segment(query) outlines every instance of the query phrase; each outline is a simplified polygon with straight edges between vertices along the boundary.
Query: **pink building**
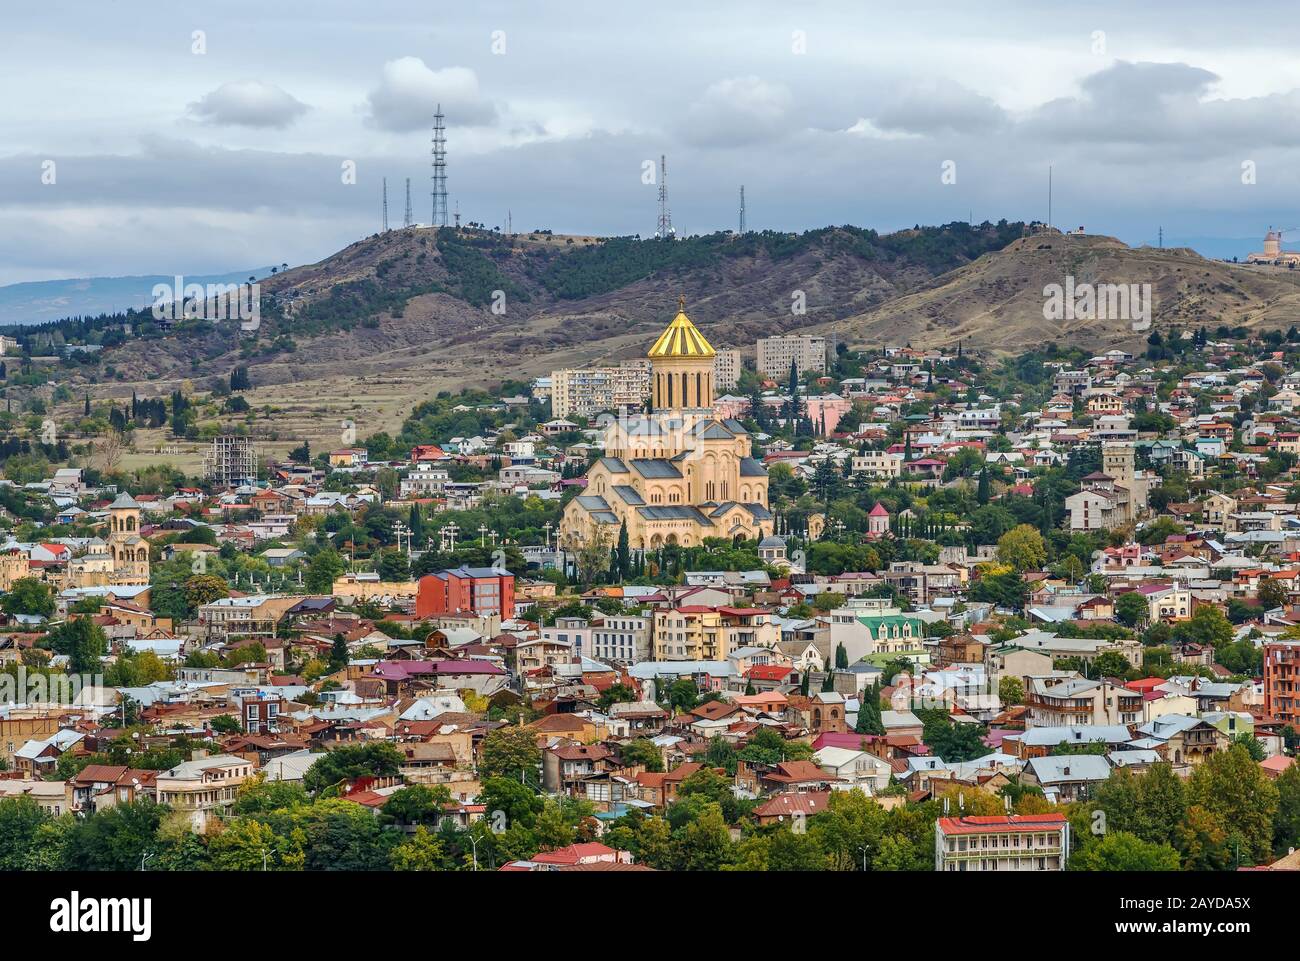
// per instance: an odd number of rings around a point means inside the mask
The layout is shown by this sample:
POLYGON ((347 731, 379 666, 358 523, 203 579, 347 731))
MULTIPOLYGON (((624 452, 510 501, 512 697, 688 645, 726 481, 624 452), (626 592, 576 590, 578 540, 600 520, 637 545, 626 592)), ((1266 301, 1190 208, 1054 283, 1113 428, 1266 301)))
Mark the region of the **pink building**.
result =
POLYGON ((835 432, 840 421, 852 408, 852 401, 845 397, 834 394, 810 395, 803 400, 809 418, 817 431, 824 431, 828 434, 835 432))

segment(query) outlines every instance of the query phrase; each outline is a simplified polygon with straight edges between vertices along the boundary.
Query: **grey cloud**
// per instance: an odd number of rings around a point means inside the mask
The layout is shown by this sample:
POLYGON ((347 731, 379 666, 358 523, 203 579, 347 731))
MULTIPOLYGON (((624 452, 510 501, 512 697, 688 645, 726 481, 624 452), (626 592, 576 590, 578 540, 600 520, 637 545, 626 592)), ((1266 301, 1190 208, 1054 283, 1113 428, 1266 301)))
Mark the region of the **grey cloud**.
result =
POLYGON ((767 83, 755 75, 724 79, 710 85, 699 99, 689 107, 680 128, 680 136, 688 143, 701 146, 742 146, 781 137, 787 131, 791 94, 782 84, 767 83))
POLYGON ((1007 114, 995 101, 955 83, 930 82, 925 84, 909 85, 884 108, 872 116, 873 125, 882 130, 934 135, 950 133, 971 134, 994 132, 1007 121, 1007 114))
POLYGON ((188 106, 190 114, 206 123, 280 129, 287 127, 310 108, 276 85, 256 80, 243 80, 225 83, 188 106))

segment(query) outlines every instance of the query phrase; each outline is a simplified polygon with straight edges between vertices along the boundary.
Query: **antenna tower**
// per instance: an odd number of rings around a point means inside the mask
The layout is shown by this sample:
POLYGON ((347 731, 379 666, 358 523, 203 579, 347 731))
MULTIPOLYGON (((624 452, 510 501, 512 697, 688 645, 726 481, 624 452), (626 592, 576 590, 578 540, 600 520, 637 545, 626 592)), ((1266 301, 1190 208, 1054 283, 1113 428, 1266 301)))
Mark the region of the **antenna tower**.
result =
POLYGON ((404 226, 409 228, 413 223, 413 217, 410 187, 410 178, 408 177, 405 182, 406 191, 405 199, 404 226))
POLYGON ((666 167, 666 157, 661 154, 660 167, 660 180, 658 196, 659 204, 659 212, 656 236, 662 239, 670 239, 674 236, 667 196, 666 167))
POLYGON ((432 136, 432 208, 431 227, 447 227, 446 154, 445 118, 439 103, 435 112, 432 136))
POLYGON ((740 187, 739 229, 739 233, 743 235, 746 231, 745 212, 745 189, 743 183, 740 187))
POLYGON ((385 232, 389 231, 387 194, 386 183, 386 176, 382 180, 382 231, 385 232))

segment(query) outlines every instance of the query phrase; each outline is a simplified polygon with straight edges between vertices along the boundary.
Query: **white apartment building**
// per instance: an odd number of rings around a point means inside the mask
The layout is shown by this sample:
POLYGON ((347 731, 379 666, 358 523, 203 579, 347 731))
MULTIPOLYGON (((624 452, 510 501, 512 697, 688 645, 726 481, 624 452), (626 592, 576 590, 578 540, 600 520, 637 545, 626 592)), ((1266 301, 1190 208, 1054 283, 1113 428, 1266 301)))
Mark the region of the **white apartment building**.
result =
POLYGON ((788 377, 792 361, 800 378, 808 371, 822 372, 826 371, 826 342, 824 337, 805 335, 789 335, 760 338, 757 342, 757 368, 759 373, 776 378, 788 377))
POLYGON ((883 451, 869 451, 864 454, 852 456, 851 469, 854 474, 863 473, 872 478, 888 479, 901 477, 903 459, 902 455, 883 451))
POLYGON ((611 661, 628 664, 648 660, 652 652, 652 618, 640 616, 607 616, 592 623, 590 656, 598 660, 607 662, 611 661))
POLYGON ((434 466, 426 462, 421 462, 400 481, 399 494, 401 498, 416 497, 433 497, 441 494, 449 479, 448 469, 434 466))
POLYGON ((742 363, 740 351, 734 348, 720 348, 716 350, 714 362, 714 390, 729 391, 737 386, 742 369, 742 363))
POLYGON ((562 369, 551 372, 551 400, 553 417, 560 418, 574 416, 591 417, 602 412, 624 407, 640 407, 651 392, 650 362, 647 358, 625 362, 616 367, 562 369))

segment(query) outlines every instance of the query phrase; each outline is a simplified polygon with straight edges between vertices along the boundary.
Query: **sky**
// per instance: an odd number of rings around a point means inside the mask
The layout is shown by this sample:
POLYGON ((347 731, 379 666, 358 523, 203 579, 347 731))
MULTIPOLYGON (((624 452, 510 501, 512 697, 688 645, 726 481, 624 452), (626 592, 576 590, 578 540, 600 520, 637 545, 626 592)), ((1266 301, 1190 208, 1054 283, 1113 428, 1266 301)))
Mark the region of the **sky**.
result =
POLYGON ((467 221, 560 233, 653 234, 657 189, 644 172, 666 154, 670 211, 679 235, 736 227, 740 185, 744 184, 749 229, 800 230, 845 222, 881 230, 958 220, 1047 219, 1048 167, 1052 167, 1054 224, 1142 243, 1189 243, 1218 255, 1226 237, 1246 254, 1269 227, 1300 226, 1300 59, 1290 55, 1300 37, 1297 18, 1245 16, 1223 3, 902 2, 543 0, 310 0, 49 0, 0 9, 0 284, 73 277, 224 272, 275 263, 313 263, 380 227, 382 177, 388 177, 390 223, 402 223, 405 178, 411 178, 415 220, 430 220, 430 127, 435 103, 447 114, 449 204, 467 221))

